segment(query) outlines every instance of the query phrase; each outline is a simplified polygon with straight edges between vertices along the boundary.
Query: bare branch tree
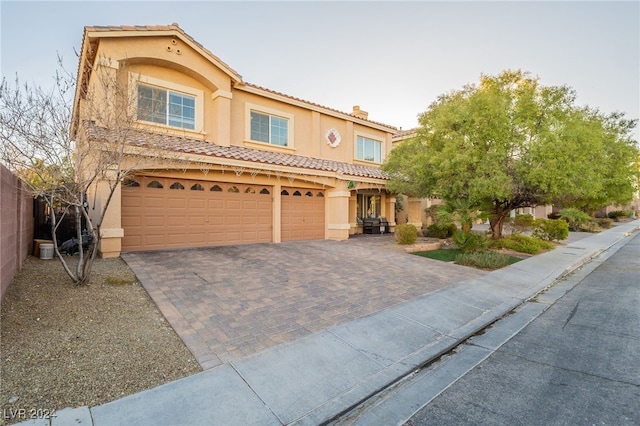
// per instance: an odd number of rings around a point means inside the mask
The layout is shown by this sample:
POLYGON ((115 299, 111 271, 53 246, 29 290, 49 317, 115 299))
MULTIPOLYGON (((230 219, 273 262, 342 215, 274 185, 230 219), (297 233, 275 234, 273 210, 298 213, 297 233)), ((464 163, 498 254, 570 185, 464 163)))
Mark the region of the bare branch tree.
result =
POLYGON ((179 161, 175 154, 157 144, 137 141, 134 134, 139 134, 140 128, 137 118, 136 91, 137 84, 136 77, 124 71, 125 61, 113 61, 101 56, 91 67, 91 78, 81 82, 77 89, 75 78, 63 68, 56 75, 56 86, 51 90, 20 83, 17 77, 13 86, 5 78, 0 85, 0 160, 26 183, 33 194, 42 198, 50 208, 52 234, 56 254, 70 278, 79 285, 88 284, 92 268, 102 239, 101 227, 119 185, 138 169, 156 167, 159 158, 168 163, 179 161), (79 260, 74 272, 59 249, 56 232, 61 219, 69 210, 75 214, 75 231, 79 252, 79 260), (97 209, 89 209, 89 205, 99 190, 105 195, 97 209))

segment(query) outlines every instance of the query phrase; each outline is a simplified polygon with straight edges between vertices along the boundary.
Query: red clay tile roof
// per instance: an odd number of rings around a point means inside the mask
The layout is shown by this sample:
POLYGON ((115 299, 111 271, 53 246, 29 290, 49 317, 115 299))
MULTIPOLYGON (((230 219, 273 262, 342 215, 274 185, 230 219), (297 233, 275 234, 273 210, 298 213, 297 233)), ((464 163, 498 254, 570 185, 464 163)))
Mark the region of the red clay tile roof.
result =
POLYGON ((414 128, 406 130, 401 130, 396 133, 392 135, 392 139, 395 140, 400 140, 410 138, 416 135, 418 130, 417 128, 414 128))
MULTIPOLYGON (((184 153, 239 160, 257 163, 285 166, 324 171, 330 171, 356 177, 383 179, 389 178, 377 167, 354 164, 297 155, 236 146, 223 146, 200 140, 184 137, 153 133, 139 130, 127 130, 127 137, 131 139, 128 143, 140 147, 154 147, 184 153)), ((95 140, 116 142, 118 138, 114 131, 97 125, 90 121, 85 121, 83 125, 87 138, 95 140)))

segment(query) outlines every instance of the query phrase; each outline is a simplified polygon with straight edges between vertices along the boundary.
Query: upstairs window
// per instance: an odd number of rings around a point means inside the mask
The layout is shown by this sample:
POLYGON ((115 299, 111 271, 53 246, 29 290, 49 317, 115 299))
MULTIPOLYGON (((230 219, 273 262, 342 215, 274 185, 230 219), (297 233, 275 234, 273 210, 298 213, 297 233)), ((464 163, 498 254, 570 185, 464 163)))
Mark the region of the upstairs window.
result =
POLYGON ((382 163, 382 142, 376 140, 361 136, 357 136, 356 159, 361 160, 368 161, 378 163, 382 163))
POLYGON ((191 130, 195 130, 195 110, 196 98, 190 95, 150 86, 140 84, 138 87, 137 119, 139 120, 171 126, 191 130))
POLYGON ((250 140, 257 141, 285 147, 289 145, 288 141, 289 127, 289 120, 278 116, 251 111, 250 116, 250 140))

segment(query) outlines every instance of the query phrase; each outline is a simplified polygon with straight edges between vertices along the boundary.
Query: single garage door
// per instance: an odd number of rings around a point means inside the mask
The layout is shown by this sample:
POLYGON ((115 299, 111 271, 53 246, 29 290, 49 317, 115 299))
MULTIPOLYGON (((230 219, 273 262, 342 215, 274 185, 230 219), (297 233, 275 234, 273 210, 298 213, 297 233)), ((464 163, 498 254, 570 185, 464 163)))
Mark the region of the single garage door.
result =
POLYGON ((323 191, 295 188, 283 188, 281 192, 281 240, 286 241, 316 239, 325 239, 325 200, 323 191))
POLYGON ((124 232, 122 251, 128 251, 196 247, 216 245, 267 242, 272 242, 272 187, 252 185, 151 177, 137 177, 122 184, 122 225, 124 232))

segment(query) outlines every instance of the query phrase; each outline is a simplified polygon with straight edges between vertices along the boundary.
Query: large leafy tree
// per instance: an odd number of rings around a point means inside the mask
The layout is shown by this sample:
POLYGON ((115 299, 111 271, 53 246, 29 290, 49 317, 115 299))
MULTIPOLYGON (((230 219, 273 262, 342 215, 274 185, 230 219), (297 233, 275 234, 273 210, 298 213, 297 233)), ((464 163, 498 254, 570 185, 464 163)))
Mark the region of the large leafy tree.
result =
POLYGON ((631 135, 637 120, 628 120, 621 114, 604 115, 596 110, 575 105, 576 92, 566 86, 543 86, 538 79, 519 71, 505 71, 496 76, 483 75, 478 85, 466 85, 461 89, 442 95, 419 117, 421 125, 415 138, 404 142, 392 151, 382 168, 391 175, 389 187, 392 191, 418 197, 438 197, 447 200, 464 199, 488 213, 494 238, 501 238, 504 220, 512 209, 555 203, 593 209, 612 203, 623 203, 631 200, 633 192, 634 162, 638 155, 638 148, 631 135))

